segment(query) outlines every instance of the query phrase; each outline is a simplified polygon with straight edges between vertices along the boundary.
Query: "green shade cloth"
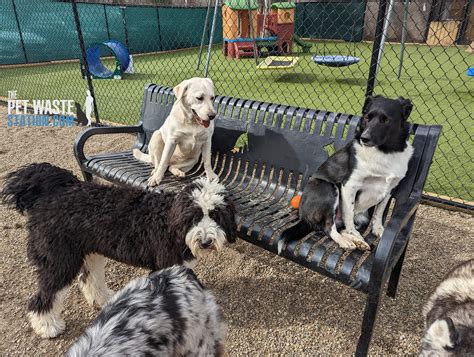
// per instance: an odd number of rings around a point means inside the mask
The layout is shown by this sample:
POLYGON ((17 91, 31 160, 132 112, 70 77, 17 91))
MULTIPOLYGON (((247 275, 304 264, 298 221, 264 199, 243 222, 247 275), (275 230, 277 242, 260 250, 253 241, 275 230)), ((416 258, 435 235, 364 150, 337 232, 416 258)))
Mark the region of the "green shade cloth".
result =
POLYGON ((226 0, 228 1, 224 1, 224 6, 225 5, 234 10, 248 10, 249 8, 249 2, 250 4, 250 9, 254 10, 258 8, 258 4, 256 0, 226 0))
POLYGON ((272 9, 290 9, 295 8, 295 3, 291 2, 276 2, 278 3, 273 3, 271 6, 272 9))
MULTIPOLYGON (((207 11, 205 7, 186 8, 174 7, 151 7, 129 6, 123 9, 128 37, 128 48, 131 54, 172 50, 199 46, 207 11)), ((48 0, 25 1, 15 0, 20 28, 22 33, 25 49, 29 62, 40 62, 81 58, 81 54, 71 2, 59 2, 48 0)), ((83 3, 77 5, 84 41, 86 48, 93 43, 99 43, 111 39, 127 45, 122 10, 119 6, 83 3)), ((0 0, 0 64, 9 64, 26 63, 11 0, 7 1, 0 0)), ((220 43, 222 39, 222 16, 219 10, 216 20, 214 43, 220 43)), ((112 55, 107 50, 105 55, 112 55)))
MULTIPOLYGON (((296 4, 295 15, 295 32, 298 36, 303 38, 334 39, 360 42, 363 36, 364 19, 366 8, 366 0, 353 0, 350 2, 344 3, 328 2, 324 3, 322 2, 300 3, 296 4)), ((345 48, 346 53, 339 53, 344 55, 348 55, 349 49, 345 48)), ((345 46, 341 45, 341 49, 345 46)))

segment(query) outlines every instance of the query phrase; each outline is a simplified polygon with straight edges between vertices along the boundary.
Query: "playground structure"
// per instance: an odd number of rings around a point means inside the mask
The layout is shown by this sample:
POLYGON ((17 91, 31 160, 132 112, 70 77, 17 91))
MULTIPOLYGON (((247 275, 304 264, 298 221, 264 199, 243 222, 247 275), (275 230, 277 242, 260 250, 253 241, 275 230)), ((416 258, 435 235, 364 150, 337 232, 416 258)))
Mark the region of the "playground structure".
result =
MULTIPOLYGON (((254 57, 254 40, 252 30, 256 28, 257 22, 257 12, 258 6, 255 0, 250 1, 240 0, 226 0, 222 7, 223 45, 223 51, 224 55, 233 58, 250 57, 254 57)), ((264 37, 258 40, 263 41, 264 37)))
MULTIPOLYGON (((256 62, 256 69, 261 70, 288 69, 293 67, 297 64, 299 57, 287 56, 293 51, 293 41, 302 48, 302 53, 308 53, 312 47, 311 43, 302 40, 295 33, 295 4, 290 2, 279 2, 269 5, 269 0, 265 0, 265 5, 262 12, 258 12, 258 5, 256 0, 226 0, 222 6, 223 42, 223 53, 225 57, 235 58, 254 57, 256 62), (259 64, 259 58, 262 54, 267 58, 259 64), (266 53, 262 50, 266 49, 266 53)), ((215 0, 213 19, 209 21, 211 5, 211 0, 208 0, 206 16, 201 41, 196 69, 199 70, 206 34, 210 22, 211 26, 204 76, 208 76, 211 55, 211 51, 215 30, 216 21, 220 0, 215 0)))
POLYGON ((290 54, 293 50, 293 41, 296 36, 299 45, 307 51, 308 44, 300 41, 294 33, 295 29, 294 18, 295 20, 295 4, 290 2, 281 2, 273 3, 269 10, 266 6, 263 11, 259 12, 256 0, 249 1, 243 0, 226 0, 222 7, 223 39, 223 52, 225 56, 232 58, 253 57, 258 56, 266 49, 267 54, 274 55, 290 54))
POLYGON ((295 31, 295 25, 294 21, 295 17, 295 4, 288 2, 278 2, 271 5, 271 10, 268 15, 265 8, 263 15, 262 13, 258 14, 257 29, 257 33, 265 33, 266 30, 271 34, 277 37, 277 50, 278 54, 285 54, 292 53, 293 49, 293 39, 295 31))
MULTIPOLYGON (((131 64, 131 58, 127 47, 119 41, 111 40, 100 43, 95 43, 89 46, 86 51, 86 59, 88 66, 89 74, 95 79, 121 79, 124 72, 126 72, 131 64), (113 71, 106 67, 102 62, 100 58, 102 54, 102 49, 109 49, 115 58, 115 65, 113 71)), ((86 68, 84 63, 81 63, 81 72, 84 79, 86 76, 86 68)))

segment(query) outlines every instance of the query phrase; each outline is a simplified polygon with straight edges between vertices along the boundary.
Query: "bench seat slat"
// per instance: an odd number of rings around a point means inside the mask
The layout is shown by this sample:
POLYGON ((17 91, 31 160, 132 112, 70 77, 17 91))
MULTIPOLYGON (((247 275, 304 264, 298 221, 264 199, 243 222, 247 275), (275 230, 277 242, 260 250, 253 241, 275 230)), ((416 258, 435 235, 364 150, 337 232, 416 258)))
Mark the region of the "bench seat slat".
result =
MULTIPOLYGON (((295 174, 288 182, 288 175, 279 180, 277 170, 273 170, 273 176, 269 178, 271 169, 261 163, 249 163, 248 175, 243 175, 244 169, 241 162, 239 183, 234 177, 227 177, 228 188, 231 196, 238 197, 236 201, 240 222, 240 234, 241 238, 275 253, 277 252, 277 244, 282 230, 296 223, 298 219, 297 212, 289 207, 289 201, 296 191, 296 181, 295 174), (262 170, 264 170, 264 178, 260 179, 262 170), (252 178, 251 171, 255 171, 252 178)), ((324 274, 336 278, 342 282, 359 290, 366 291, 369 275, 365 273, 358 274, 352 279, 351 274, 362 255, 359 251, 351 252, 341 263, 343 252, 341 248, 335 248, 335 243, 331 239, 318 237, 316 233, 311 235, 302 242, 291 242, 284 253, 285 257, 318 272, 325 270, 324 274), (323 258, 327 261, 325 266, 320 265, 323 258), (343 265, 339 272, 335 271, 338 265, 343 265)), ((112 155, 107 154, 91 156, 85 165, 88 171, 118 184, 125 184, 146 189, 146 182, 151 171, 151 166, 134 159, 131 152, 112 155)), ((160 188, 166 190, 179 190, 195 178, 203 174, 202 164, 195 169, 185 179, 177 179, 167 172, 160 188)), ((213 157, 215 168, 226 167, 221 174, 235 173, 235 162, 230 166, 232 154, 224 161, 222 153, 213 157)), ((363 262, 360 269, 366 269, 370 264, 363 262)))

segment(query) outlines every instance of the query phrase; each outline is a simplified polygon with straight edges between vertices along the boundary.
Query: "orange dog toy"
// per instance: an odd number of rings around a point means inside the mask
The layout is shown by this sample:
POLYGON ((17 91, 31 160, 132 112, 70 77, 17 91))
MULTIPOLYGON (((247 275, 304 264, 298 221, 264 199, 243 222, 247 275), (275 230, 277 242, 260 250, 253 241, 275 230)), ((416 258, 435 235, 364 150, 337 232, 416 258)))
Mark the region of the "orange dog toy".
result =
POLYGON ((301 198, 301 196, 299 195, 294 196, 291 200, 291 207, 295 209, 298 209, 300 204, 301 198))

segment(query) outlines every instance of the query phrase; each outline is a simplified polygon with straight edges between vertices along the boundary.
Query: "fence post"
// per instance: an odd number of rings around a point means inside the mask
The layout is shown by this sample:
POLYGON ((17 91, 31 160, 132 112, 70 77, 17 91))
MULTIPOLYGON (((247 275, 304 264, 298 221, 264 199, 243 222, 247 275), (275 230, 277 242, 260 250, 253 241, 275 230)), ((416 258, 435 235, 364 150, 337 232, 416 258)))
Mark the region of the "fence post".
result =
POLYGON ((430 27, 430 25, 434 18, 435 12, 437 11, 436 8, 438 5, 437 1, 433 1, 430 6, 430 9, 429 14, 427 20, 425 30, 424 28, 423 42, 426 42, 428 38, 430 27))
POLYGON ((161 32, 161 28, 159 12, 159 7, 156 8, 157 20, 158 35, 159 45, 159 50, 162 51, 163 51, 162 39, 161 32))
POLYGON ((96 124, 100 123, 98 110, 97 105, 97 101, 95 95, 91 77, 89 72, 89 68, 86 56, 86 51, 83 38, 77 6, 76 0, 72 0, 72 9, 78 35, 79 44, 81 50, 82 60, 85 67, 87 81, 89 90, 93 99, 94 109, 95 114, 96 124))
POLYGON ((211 29, 211 33, 209 37, 209 43, 207 57, 206 61, 204 77, 206 77, 207 79, 208 74, 210 61, 211 57, 212 44, 213 44, 215 28, 217 15, 218 10, 219 6, 219 0, 215 0, 215 5, 211 29))
POLYGON ((209 28, 208 24, 210 11, 211 5, 211 0, 207 0, 207 8, 205 20, 201 39, 199 52, 197 65, 196 66, 196 70, 199 70, 203 49, 205 39, 206 31, 208 35, 208 37, 210 37, 209 32, 209 28))
POLYGON ((460 28, 459 28, 455 44, 459 45, 462 44, 463 39, 468 26, 470 14, 472 13, 473 0, 468 0, 468 1, 465 6, 465 11, 463 15, 463 19, 460 28))
POLYGON ((18 30, 20 38, 22 49, 25 58, 25 62, 28 63, 28 58, 27 56, 25 47, 23 37, 21 30, 18 16, 16 8, 16 5, 14 0, 12 0, 12 4, 15 17, 18 30))
POLYGON ((126 18, 125 11, 125 6, 120 6, 122 18, 123 26, 124 27, 125 41, 126 46, 129 50, 130 52, 129 42, 128 31, 126 18))
POLYGON ((108 17, 105 3, 103 6, 104 12, 104 16, 107 32, 108 40, 110 40, 110 32, 109 28, 108 17))
POLYGON ((411 0, 403 0, 404 4, 404 12, 402 24, 402 36, 401 41, 400 52, 399 61, 400 61, 397 74, 397 79, 400 79, 403 67, 405 48, 406 41, 407 27, 408 17, 409 5, 409 1, 411 0))
POLYGON ((385 16, 387 5, 387 0, 381 0, 379 6, 376 27, 375 35, 371 57, 371 62, 370 66, 366 92, 366 97, 372 95, 374 88, 377 70, 379 52, 383 33, 384 24, 385 16))
MULTIPOLYGON (((297 35, 301 37, 305 37, 307 34, 306 27, 307 27, 306 23, 306 19, 307 15, 306 12, 306 7, 307 3, 300 2, 298 5, 302 6, 303 14, 302 19, 303 17, 302 24, 300 31, 296 30, 295 31, 297 35)), ((309 37, 311 36, 306 36, 309 37)))

